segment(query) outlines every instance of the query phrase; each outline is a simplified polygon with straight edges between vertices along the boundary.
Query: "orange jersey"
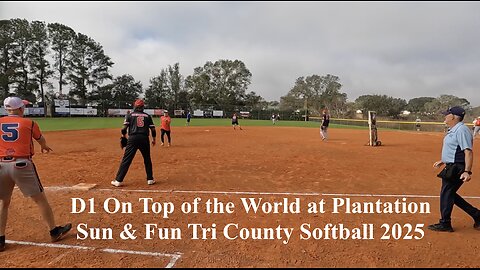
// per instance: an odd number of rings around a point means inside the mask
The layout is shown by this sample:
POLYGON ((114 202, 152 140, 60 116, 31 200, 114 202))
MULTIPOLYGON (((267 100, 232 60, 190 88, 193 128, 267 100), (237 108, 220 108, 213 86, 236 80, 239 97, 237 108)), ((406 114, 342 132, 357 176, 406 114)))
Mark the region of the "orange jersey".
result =
POLYGON ((170 131, 170 127, 171 119, 169 116, 162 116, 161 119, 161 129, 163 129, 167 131, 170 131))
POLYGON ((42 135, 39 127, 37 123, 29 119, 18 116, 7 116, 0 118, 0 157, 5 157, 9 156, 14 157, 19 157, 34 156, 34 150, 33 139, 37 140, 41 138, 42 135))

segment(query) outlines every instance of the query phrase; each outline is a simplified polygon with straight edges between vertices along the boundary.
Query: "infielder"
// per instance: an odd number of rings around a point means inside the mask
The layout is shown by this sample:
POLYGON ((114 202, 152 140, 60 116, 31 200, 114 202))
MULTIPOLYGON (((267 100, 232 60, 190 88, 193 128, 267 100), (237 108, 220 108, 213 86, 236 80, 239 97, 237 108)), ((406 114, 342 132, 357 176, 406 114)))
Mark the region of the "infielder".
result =
POLYGON ((327 140, 328 136, 328 128, 329 124, 330 116, 328 112, 328 109, 324 109, 323 111, 322 118, 322 123, 320 129, 320 133, 323 141, 327 140))
POLYGON ((272 114, 271 119, 273 123, 273 125, 275 125, 277 118, 275 114, 272 114))
POLYGON ((152 162, 150 152, 149 131, 151 131, 152 137, 152 142, 153 147, 156 143, 156 132, 152 117, 148 114, 144 112, 144 100, 139 99, 134 102, 134 111, 130 114, 126 115, 124 123, 124 126, 121 131, 122 136, 125 138, 128 128, 128 140, 122 161, 116 176, 115 180, 111 181, 111 185, 118 187, 122 186, 124 178, 125 177, 137 151, 140 150, 144 160, 145 169, 147 177, 147 184, 152 186, 155 182, 153 175, 152 162))
POLYGON ((161 146, 165 145, 164 144, 164 137, 165 133, 167 135, 168 143, 168 147, 172 146, 171 145, 171 135, 170 137, 171 130, 170 126, 171 122, 171 119, 169 115, 167 110, 164 110, 164 114, 161 118, 161 146))
POLYGON ((236 126, 238 126, 241 131, 242 129, 238 122, 238 117, 236 113, 234 113, 232 117, 232 125, 234 130, 236 130, 236 126))

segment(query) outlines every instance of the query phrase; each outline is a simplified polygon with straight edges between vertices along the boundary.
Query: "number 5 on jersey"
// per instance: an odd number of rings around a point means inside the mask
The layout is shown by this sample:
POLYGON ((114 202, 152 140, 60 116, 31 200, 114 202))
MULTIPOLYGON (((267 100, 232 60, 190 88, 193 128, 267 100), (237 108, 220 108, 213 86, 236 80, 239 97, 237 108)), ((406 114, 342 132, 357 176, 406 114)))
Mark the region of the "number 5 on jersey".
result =
POLYGON ((144 127, 144 117, 142 116, 138 116, 137 121, 137 127, 144 127))
POLYGON ((17 123, 2 123, 0 128, 2 133, 1 137, 3 141, 8 142, 12 142, 16 141, 19 137, 19 130, 18 132, 19 124, 17 123))

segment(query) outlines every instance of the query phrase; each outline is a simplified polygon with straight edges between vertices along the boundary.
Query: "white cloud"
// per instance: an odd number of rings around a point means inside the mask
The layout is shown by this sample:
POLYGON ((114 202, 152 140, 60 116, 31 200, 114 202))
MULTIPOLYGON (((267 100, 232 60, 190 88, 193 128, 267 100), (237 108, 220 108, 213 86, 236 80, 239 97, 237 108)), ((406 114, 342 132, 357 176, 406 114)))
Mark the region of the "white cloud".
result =
POLYGON ((475 106, 480 105, 480 98, 478 94, 478 74, 480 57, 478 28, 480 30, 480 2, 474 2, 0 2, 0 19, 21 18, 61 23, 91 37, 101 44, 115 63, 112 71, 116 77, 128 72, 147 87, 150 78, 157 75, 161 69, 178 62, 183 76, 190 75, 195 67, 202 66, 207 62, 221 59, 242 60, 252 72, 252 83, 249 90, 261 95, 268 100, 277 100, 288 92, 297 78, 301 76, 334 74, 339 77, 350 101, 363 94, 384 94, 407 99, 422 96, 438 96, 442 94, 451 94, 466 98, 475 106))

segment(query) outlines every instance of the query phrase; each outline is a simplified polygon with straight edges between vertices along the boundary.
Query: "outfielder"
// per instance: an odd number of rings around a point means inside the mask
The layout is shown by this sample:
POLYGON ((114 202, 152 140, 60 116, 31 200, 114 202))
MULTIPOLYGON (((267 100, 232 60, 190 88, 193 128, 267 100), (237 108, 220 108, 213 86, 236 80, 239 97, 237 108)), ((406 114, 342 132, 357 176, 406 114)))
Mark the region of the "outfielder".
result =
POLYGON ((323 141, 327 140, 328 136, 328 128, 329 124, 330 116, 328 112, 328 109, 324 109, 323 111, 322 118, 322 122, 320 130, 320 132, 323 141))
POLYGON ((420 131, 421 125, 421 120, 418 116, 415 122, 415 126, 417 131, 420 131))
POLYGON ((128 139, 125 145, 121 145, 126 147, 125 152, 115 179, 110 183, 114 186, 118 187, 122 186, 124 178, 125 177, 138 149, 139 149, 143 157, 147 178, 147 184, 152 185, 154 184, 152 164, 150 152, 149 131, 150 130, 152 134, 152 142, 153 147, 156 143, 156 132, 152 117, 148 114, 144 112, 144 100, 139 99, 134 102, 134 111, 130 114, 126 115, 124 123, 124 126, 121 131, 123 140, 124 142, 128 130, 128 139))
POLYGON ((14 187, 16 184, 25 197, 31 197, 38 207, 43 218, 46 222, 50 231, 51 241, 55 242, 59 240, 71 229, 72 225, 68 224, 61 226, 55 226, 54 214, 45 194, 34 164, 32 160, 34 153, 33 138, 40 144, 42 153, 52 151, 42 134, 37 123, 27 118, 23 118, 25 101, 17 97, 7 97, 4 101, 4 107, 8 114, 7 116, 0 118, 0 252, 5 250, 5 235, 8 212, 14 187))

